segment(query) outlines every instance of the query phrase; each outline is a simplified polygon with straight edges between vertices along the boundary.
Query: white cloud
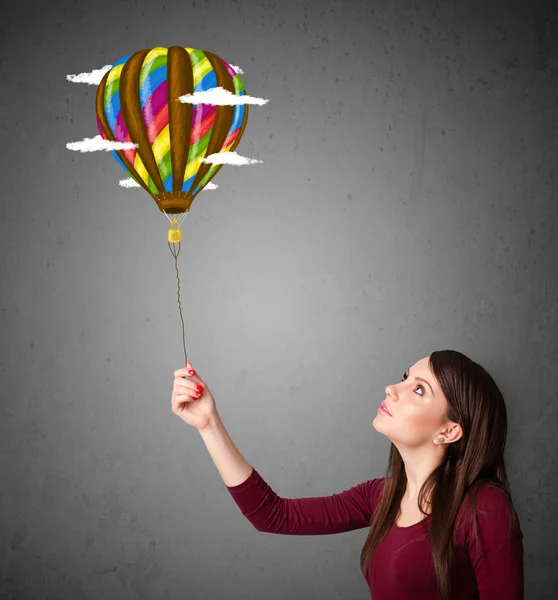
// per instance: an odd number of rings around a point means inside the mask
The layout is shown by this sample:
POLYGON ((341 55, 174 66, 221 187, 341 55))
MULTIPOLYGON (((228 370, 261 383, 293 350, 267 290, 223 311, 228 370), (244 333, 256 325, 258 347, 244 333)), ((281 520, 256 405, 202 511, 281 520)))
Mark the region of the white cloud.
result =
POLYGON ((221 87, 216 87, 209 90, 179 96, 178 100, 183 103, 189 103, 196 104, 200 103, 216 105, 237 105, 251 104, 264 105, 270 100, 246 95, 237 95, 221 87))
MULTIPOLYGON (((90 85, 99 85, 105 73, 111 69, 113 65, 106 65, 100 69, 94 70, 91 72, 85 72, 78 74, 70 74, 66 75, 66 79, 71 82, 78 83, 86 83, 90 85)), ((230 66, 238 73, 241 74, 245 73, 241 68, 233 65, 230 66)))
POLYGON ((258 163, 264 163, 260 160, 247 158, 237 154, 236 152, 221 152, 212 154, 207 157, 198 159, 203 163, 220 164, 226 164, 238 166, 253 164, 258 163))
POLYGON ((126 188, 141 187, 135 180, 130 177, 131 178, 125 179, 123 179, 119 181, 119 185, 126 188))
POLYGON ((111 69, 113 65, 106 65, 100 69, 89 72, 85 72, 75 75, 70 75, 70 74, 66 76, 67 80, 72 82, 79 83, 86 83, 90 85, 99 85, 105 73, 111 69))
POLYGON ((113 142, 109 140, 104 140, 99 134, 93 138, 84 138, 82 141, 67 143, 66 148, 70 150, 85 152, 103 151, 124 150, 136 148, 140 145, 129 142, 113 142))

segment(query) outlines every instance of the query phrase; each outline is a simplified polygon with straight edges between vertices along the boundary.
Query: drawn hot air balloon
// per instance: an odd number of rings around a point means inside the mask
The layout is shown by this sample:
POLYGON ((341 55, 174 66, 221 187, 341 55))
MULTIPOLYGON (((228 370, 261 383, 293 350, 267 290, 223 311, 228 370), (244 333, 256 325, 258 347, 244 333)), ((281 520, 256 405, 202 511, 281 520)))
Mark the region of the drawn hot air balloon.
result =
MULTIPOLYGON (((222 164, 205 163, 200 160, 216 153, 232 152, 238 145, 247 123, 248 109, 247 104, 217 105, 206 103, 182 103, 179 97, 220 87, 233 94, 243 97, 245 90, 241 78, 229 64, 215 54, 204 50, 173 46, 141 50, 118 61, 105 74, 99 85, 96 98, 97 127, 102 138, 114 142, 130 142, 139 146, 128 150, 113 150, 112 154, 124 169, 155 201, 160 211, 166 214, 187 213, 195 197, 219 171, 222 164)), ((178 299, 182 325, 185 365, 187 357, 180 298, 180 280, 178 276, 177 252, 174 248, 182 239, 179 220, 175 217, 168 232, 169 247, 174 257, 178 282, 178 299), (171 229, 176 222, 178 230, 171 229)))
POLYGON ((248 106, 243 104, 232 105, 191 104, 178 101, 180 96, 219 87, 240 96, 245 95, 244 82, 231 66, 216 54, 203 50, 174 46, 141 50, 118 61, 104 76, 98 88, 96 99, 97 126, 101 136, 110 141, 131 142, 140 146, 129 150, 113 150, 112 154, 125 170, 154 200, 162 212, 174 214, 187 212, 196 196, 217 173, 223 164, 201 163, 200 159, 215 153, 232 152, 239 143, 247 123, 248 106))

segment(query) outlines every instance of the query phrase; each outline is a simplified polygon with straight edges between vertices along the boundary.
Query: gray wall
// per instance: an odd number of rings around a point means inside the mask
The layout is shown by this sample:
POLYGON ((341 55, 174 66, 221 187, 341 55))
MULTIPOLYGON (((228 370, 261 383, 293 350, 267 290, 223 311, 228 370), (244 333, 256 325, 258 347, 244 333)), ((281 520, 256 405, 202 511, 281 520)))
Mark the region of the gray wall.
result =
POLYGON ((349 598, 370 597, 358 564, 367 529, 334 536, 304 538, 258 534, 229 495, 198 433, 170 412, 173 371, 184 364, 174 265, 165 237, 169 224, 145 192, 118 186, 125 173, 108 152, 84 154, 65 149, 66 143, 97 135, 94 105, 96 86, 66 82, 66 74, 95 70, 141 48, 176 45, 208 49, 243 69, 247 93, 271 99, 265 107, 253 106, 238 153, 265 162, 247 167, 224 166, 214 180, 220 188, 199 194, 185 223, 179 264, 188 356, 214 394, 223 419, 240 450, 279 495, 286 497, 329 495, 385 473, 390 442, 371 426, 386 385, 398 381, 407 367, 436 349, 458 349, 487 368, 505 393, 509 417, 507 461, 512 492, 525 536, 526 598, 555 599, 558 589, 556 432, 558 257, 557 225, 558 75, 557 9, 549 2, 216 2, 62 1, 40 14, 34 2, 13 2, 1 25, 2 144, 0 257, 2 341, 0 595, 10 599, 349 598))

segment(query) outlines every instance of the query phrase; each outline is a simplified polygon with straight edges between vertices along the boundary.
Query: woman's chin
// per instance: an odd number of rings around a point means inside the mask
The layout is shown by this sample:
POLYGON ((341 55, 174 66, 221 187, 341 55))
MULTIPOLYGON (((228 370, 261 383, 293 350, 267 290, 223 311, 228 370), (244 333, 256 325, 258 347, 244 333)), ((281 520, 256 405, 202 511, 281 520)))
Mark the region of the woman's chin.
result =
POLYGON ((382 432, 382 426, 378 427, 378 424, 380 424, 382 419, 382 415, 377 414, 372 423, 375 429, 376 429, 381 432, 382 432))

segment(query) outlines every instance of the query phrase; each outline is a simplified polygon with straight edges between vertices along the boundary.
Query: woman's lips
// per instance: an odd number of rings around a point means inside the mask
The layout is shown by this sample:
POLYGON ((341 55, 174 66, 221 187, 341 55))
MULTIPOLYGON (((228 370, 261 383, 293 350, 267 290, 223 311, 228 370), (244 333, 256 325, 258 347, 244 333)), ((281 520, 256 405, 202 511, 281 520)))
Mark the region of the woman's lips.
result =
POLYGON ((383 405, 378 408, 378 413, 381 414, 392 417, 390 416, 393 416, 385 409, 383 405))

